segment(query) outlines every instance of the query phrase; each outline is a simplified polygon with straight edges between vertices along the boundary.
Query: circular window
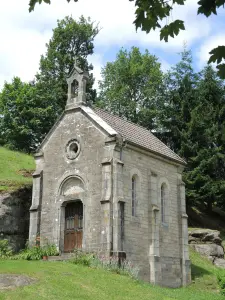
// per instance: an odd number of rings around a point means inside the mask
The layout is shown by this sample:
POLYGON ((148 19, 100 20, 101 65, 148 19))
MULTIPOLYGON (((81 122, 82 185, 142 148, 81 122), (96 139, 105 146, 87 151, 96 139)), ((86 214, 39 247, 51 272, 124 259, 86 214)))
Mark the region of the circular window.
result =
POLYGON ((75 139, 72 140, 67 143, 66 150, 66 152, 67 158, 72 160, 76 158, 79 154, 80 150, 80 146, 79 142, 75 139))

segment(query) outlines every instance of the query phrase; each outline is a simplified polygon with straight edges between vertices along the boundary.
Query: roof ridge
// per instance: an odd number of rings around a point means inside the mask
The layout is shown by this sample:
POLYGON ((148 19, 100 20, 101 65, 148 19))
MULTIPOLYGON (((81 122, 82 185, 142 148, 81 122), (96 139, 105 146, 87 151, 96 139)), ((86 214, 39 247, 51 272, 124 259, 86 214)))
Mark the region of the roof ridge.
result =
POLYGON ((94 109, 100 110, 106 113, 111 114, 116 117, 123 120, 124 121, 129 123, 133 125, 141 128, 144 129, 144 130, 149 132, 155 136, 151 131, 151 130, 146 128, 139 124, 137 124, 129 120, 125 119, 120 116, 117 115, 113 113, 111 113, 108 111, 98 107, 95 107, 92 109, 96 110, 94 109))

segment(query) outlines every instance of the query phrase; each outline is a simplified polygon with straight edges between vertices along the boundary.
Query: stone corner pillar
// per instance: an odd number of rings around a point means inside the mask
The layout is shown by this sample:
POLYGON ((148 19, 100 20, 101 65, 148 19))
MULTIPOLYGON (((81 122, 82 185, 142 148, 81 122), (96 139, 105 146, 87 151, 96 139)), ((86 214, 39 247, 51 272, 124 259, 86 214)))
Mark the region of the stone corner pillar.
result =
POLYGON ((111 255, 110 254, 112 250, 112 242, 113 236, 112 238, 113 233, 112 228, 112 191, 113 187, 112 180, 113 164, 112 159, 105 158, 102 162, 102 196, 100 201, 101 205, 101 237, 100 242, 101 240, 100 250, 107 255, 111 255))
POLYGON ((41 171, 36 171, 33 175, 33 181, 32 200, 32 205, 30 208, 30 216, 29 235, 29 243, 30 245, 36 243, 36 239, 40 234, 40 227, 41 211, 42 191, 42 184, 43 172, 41 171))
POLYGON ((188 233, 188 217, 186 213, 185 189, 185 185, 183 181, 181 179, 178 186, 179 189, 178 194, 179 195, 180 207, 180 229, 181 235, 180 239, 181 257, 182 278, 182 286, 186 286, 191 283, 191 266, 190 268, 191 263, 189 257, 188 233))
POLYGON ((160 252, 159 245, 159 239, 160 231, 159 233, 160 219, 160 210, 158 206, 158 200, 157 179, 157 174, 156 174, 152 172, 151 174, 150 187, 151 208, 150 209, 150 224, 151 228, 150 233, 151 235, 149 253, 150 275, 150 281, 152 284, 156 284, 160 285, 162 281, 161 266, 160 252))

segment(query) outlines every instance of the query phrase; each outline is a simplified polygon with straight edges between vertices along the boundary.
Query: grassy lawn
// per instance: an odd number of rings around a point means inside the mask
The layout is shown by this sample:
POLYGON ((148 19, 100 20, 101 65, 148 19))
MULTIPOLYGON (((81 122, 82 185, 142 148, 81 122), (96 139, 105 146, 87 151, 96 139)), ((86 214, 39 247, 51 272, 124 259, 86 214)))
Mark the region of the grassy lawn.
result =
POLYGON ((12 191, 24 185, 32 183, 32 177, 27 177, 31 171, 35 169, 35 166, 33 157, 29 155, 18 152, 12 151, 2 147, 0 147, 0 191, 12 191))
POLYGON ((156 287, 140 282, 136 282, 128 277, 115 274, 103 270, 91 268, 79 265, 74 265, 68 262, 16 261, 0 261, 0 273, 26 274, 38 280, 32 285, 15 289, 13 290, 0 292, 0 300, 34 299, 80 299, 84 300, 88 299, 92 300, 111 299, 115 300, 119 299, 164 300, 180 299, 187 300, 221 300, 225 298, 219 294, 215 275, 218 269, 212 266, 210 262, 202 258, 196 253, 192 253, 192 274, 193 284, 186 288, 172 289, 156 287))

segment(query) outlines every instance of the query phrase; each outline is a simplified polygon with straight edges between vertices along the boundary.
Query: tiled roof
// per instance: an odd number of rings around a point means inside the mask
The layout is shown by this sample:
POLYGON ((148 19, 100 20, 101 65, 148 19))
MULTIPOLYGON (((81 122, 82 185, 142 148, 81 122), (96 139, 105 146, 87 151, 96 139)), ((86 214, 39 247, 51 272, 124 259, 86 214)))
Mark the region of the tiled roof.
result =
POLYGON ((129 121, 125 120, 118 116, 117 116, 98 108, 94 108, 94 112, 109 125, 118 133, 129 142, 142 147, 154 153, 185 165, 185 161, 181 158, 169 148, 148 130, 144 128, 129 121))

